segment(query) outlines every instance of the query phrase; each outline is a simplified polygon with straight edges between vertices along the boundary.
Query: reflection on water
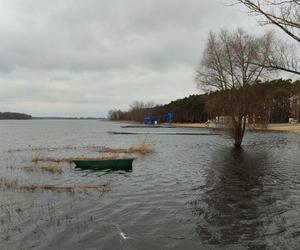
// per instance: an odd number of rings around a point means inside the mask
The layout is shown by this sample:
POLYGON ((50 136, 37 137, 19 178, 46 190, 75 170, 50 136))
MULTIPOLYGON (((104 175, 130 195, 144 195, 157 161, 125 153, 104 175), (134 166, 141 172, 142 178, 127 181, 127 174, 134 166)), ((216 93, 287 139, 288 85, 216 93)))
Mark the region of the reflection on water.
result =
MULTIPOLYGON (((274 164, 274 158, 265 150, 258 151, 224 148, 213 152, 209 167, 205 184, 198 188, 198 197, 190 202, 193 213, 197 218, 197 232, 202 241, 206 242, 211 245, 226 246, 246 246, 251 249, 275 249, 289 245, 292 247, 288 249, 295 249, 300 245, 297 241, 294 245, 288 242, 286 231, 293 223, 293 221, 288 221, 288 216, 289 210, 293 210, 288 202, 290 198, 289 183, 284 173, 278 173, 278 168, 274 164)), ((299 227, 297 226, 298 235, 299 237, 299 227)), ((298 206, 299 204, 299 192, 298 194, 298 206)))

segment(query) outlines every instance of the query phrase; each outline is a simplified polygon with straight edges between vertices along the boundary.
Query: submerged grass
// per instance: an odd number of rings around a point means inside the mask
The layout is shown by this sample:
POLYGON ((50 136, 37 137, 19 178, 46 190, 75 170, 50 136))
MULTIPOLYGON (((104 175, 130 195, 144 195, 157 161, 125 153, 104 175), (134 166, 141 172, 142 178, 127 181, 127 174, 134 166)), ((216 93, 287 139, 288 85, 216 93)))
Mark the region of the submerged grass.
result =
POLYGON ((62 167, 61 169, 59 166, 26 166, 28 167, 24 167, 24 170, 32 172, 34 172, 38 171, 47 172, 55 174, 59 174, 63 173, 62 167))
MULTIPOLYGON (((150 154, 154 152, 154 148, 150 145, 146 144, 140 144, 142 145, 125 148, 119 148, 101 147, 95 146, 87 147, 91 150, 96 151, 100 153, 108 153, 113 154, 108 156, 94 157, 68 157, 64 158, 46 157, 37 156, 33 157, 32 162, 38 163, 39 162, 46 162, 63 163, 61 162, 72 163, 73 161, 80 160, 109 160, 124 159, 128 159, 128 157, 117 157, 116 154, 138 154, 145 155, 150 154)), ((51 167, 50 169, 45 169, 45 171, 51 171, 51 167)))
POLYGON ((5 189, 25 190, 26 191, 46 190, 50 191, 67 192, 80 192, 85 191, 92 190, 100 192, 105 192, 110 191, 111 186, 109 182, 102 182, 90 184, 71 184, 67 185, 55 184, 34 184, 30 183, 26 184, 21 183, 16 179, 12 180, 7 178, 0 178, 0 188, 5 189))
POLYGON ((94 190, 100 192, 106 192, 110 190, 110 184, 108 183, 97 183, 95 184, 87 184, 73 185, 69 185, 49 184, 32 184, 22 185, 20 189, 29 190, 29 191, 42 190, 58 191, 65 192, 76 192, 81 191, 94 190))
POLYGON ((149 154, 154 152, 154 148, 151 146, 146 144, 142 144, 139 146, 127 148, 114 148, 104 147, 101 152, 114 153, 126 153, 131 154, 136 153, 144 155, 149 154))
POLYGON ((67 150, 92 150, 99 149, 99 150, 103 147, 101 146, 71 146, 53 147, 44 147, 40 146, 42 147, 33 147, 14 149, 9 149, 7 152, 11 153, 16 152, 24 152, 41 151, 50 151, 67 150))
MULTIPOLYGON (((52 162, 59 163, 63 162, 72 163, 73 161, 86 160, 92 160, 90 161, 97 160, 113 160, 120 159, 119 157, 113 156, 104 156, 102 157, 93 157, 95 158, 87 157, 79 157, 61 158, 53 158, 49 157, 43 158, 44 157, 36 158, 35 158, 31 161, 37 162, 41 161, 48 162, 52 162)), ((125 158, 120 158, 123 159, 127 159, 125 158)))
POLYGON ((68 150, 87 150, 100 152, 104 152, 129 153, 134 153, 147 154, 155 152, 151 145, 148 145, 144 143, 142 144, 138 146, 127 148, 113 148, 102 146, 74 146, 54 147, 32 147, 21 149, 11 149, 7 151, 11 153, 14 152, 30 151, 28 152, 37 151, 47 151, 68 150))

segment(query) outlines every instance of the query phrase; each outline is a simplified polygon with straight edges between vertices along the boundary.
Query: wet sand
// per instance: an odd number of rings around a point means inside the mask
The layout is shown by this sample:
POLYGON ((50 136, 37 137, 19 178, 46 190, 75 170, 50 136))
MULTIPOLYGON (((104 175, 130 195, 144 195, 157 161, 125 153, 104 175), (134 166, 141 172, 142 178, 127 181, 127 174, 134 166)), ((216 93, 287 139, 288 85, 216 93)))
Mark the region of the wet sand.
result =
POLYGON ((296 133, 300 133, 300 124, 271 124, 267 126, 264 130, 271 131, 280 131, 296 133))
MULTIPOLYGON (((280 131, 296 133, 300 133, 300 124, 292 124, 285 123, 281 124, 270 124, 265 127, 258 126, 250 130, 274 131, 280 131)), ((175 122, 174 127, 181 128, 208 128, 208 124, 204 123, 176 123, 175 122)))
POLYGON ((173 127, 180 128, 208 128, 208 124, 204 123, 175 123, 171 125, 175 126, 173 127))

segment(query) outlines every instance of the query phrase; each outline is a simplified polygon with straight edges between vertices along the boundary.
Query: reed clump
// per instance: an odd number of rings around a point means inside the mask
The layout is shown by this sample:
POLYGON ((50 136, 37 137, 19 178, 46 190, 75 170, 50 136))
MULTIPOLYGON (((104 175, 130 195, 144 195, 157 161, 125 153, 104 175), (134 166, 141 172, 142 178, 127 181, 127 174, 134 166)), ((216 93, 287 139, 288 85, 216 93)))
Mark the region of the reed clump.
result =
POLYGON ((24 167, 24 170, 32 172, 34 172, 38 171, 47 172, 55 174, 59 174, 63 173, 62 167, 61 169, 59 166, 26 166, 28 167, 24 167))
MULTIPOLYGON (((144 143, 138 146, 134 146, 129 148, 113 148, 102 146, 82 146, 84 147, 74 146, 54 147, 31 147, 23 149, 11 149, 7 151, 9 152, 13 152, 30 151, 34 151, 45 150, 49 151, 62 150, 88 150, 106 153, 125 153, 132 154, 136 153, 144 155, 153 153, 154 152, 154 148, 150 145, 144 143)), ((41 157, 37 156, 35 156, 31 161, 36 162, 41 161, 41 157)))
POLYGON ((12 180, 5 177, 1 177, 0 180, 0 188, 7 189, 13 189, 18 187, 19 185, 19 183, 17 179, 14 179, 12 180))
POLYGON ((13 180, 6 178, 0 178, 0 188, 5 189, 12 189, 30 191, 45 190, 49 191, 68 192, 79 192, 92 190, 100 192, 105 192, 110 191, 111 187, 110 183, 108 182, 102 182, 90 184, 71 184, 67 185, 67 184, 63 185, 59 184, 37 184, 27 183, 29 184, 20 183, 17 179, 13 180))
POLYGON ((40 161, 41 157, 37 156, 34 156, 32 160, 32 162, 38 163, 36 162, 40 161))
POLYGON ((82 147, 78 146, 71 146, 53 147, 44 147, 40 146, 42 147, 34 147, 11 149, 8 150, 9 153, 16 152, 22 152, 43 151, 50 151, 67 150, 72 150, 87 149, 91 149, 96 148, 94 147, 101 148, 97 146, 86 146, 82 147))
POLYGON ((78 192, 83 191, 94 190, 100 192, 106 192, 110 190, 110 183, 106 182, 108 183, 85 184, 69 185, 49 184, 28 184, 22 185, 21 184, 20 189, 31 191, 42 190, 56 191, 63 192, 78 192))
POLYGON ((136 153, 144 155, 153 153, 154 152, 154 148, 152 146, 145 144, 143 144, 138 146, 127 148, 113 148, 105 147, 101 150, 102 152, 111 153, 123 153, 132 154, 136 153))
POLYGON ((146 144, 140 144, 142 145, 125 148, 120 148, 100 147, 96 146, 86 147, 89 149, 96 151, 100 153, 108 153, 113 154, 109 156, 93 157, 95 158, 89 157, 71 157, 63 158, 47 157, 43 157, 37 156, 33 157, 32 162, 38 163, 39 162, 50 162, 59 163, 63 162, 70 163, 77 160, 111 160, 122 159, 126 159, 126 157, 118 157, 114 154, 138 154, 145 155, 150 154, 154 152, 154 148, 150 145, 146 144))
POLYGON ((35 158, 31 161, 37 162, 41 161, 45 162, 49 162, 62 163, 60 162, 72 163, 73 161, 86 160, 91 160, 89 161, 98 160, 114 160, 119 159, 115 156, 104 156, 102 157, 93 157, 95 158, 87 157, 79 157, 61 158, 53 158, 49 157, 43 158, 44 157, 35 158))

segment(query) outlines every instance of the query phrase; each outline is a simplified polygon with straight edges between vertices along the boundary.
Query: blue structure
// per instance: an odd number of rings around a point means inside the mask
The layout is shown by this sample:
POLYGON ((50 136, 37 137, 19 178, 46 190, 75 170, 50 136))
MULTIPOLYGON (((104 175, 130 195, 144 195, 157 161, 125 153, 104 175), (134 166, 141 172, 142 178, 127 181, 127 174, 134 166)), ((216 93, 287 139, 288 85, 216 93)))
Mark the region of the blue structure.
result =
POLYGON ((144 118, 144 123, 148 125, 153 125, 157 123, 155 122, 160 123, 161 119, 165 119, 167 123, 172 124, 174 120, 174 115, 171 113, 167 113, 167 114, 156 116, 149 115, 144 118))
POLYGON ((149 115, 144 118, 144 123, 148 125, 153 125, 155 122, 155 120, 153 116, 151 115, 149 115))

